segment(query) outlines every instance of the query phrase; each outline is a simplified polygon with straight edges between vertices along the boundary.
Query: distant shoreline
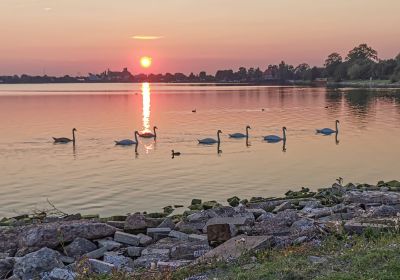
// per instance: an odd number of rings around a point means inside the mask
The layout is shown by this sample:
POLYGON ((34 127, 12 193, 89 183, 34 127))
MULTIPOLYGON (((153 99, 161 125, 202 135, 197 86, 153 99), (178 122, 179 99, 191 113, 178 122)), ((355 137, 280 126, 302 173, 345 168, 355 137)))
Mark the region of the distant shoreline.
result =
MULTIPOLYGON (((150 82, 148 83, 161 84, 180 84, 178 85, 185 84, 191 85, 210 86, 300 86, 311 87, 334 88, 362 88, 366 89, 371 88, 380 89, 378 88, 388 89, 392 88, 395 89, 400 88, 400 82, 392 83, 389 81, 371 81, 367 80, 355 81, 351 81, 333 82, 329 81, 324 84, 318 84, 312 81, 305 81, 295 80, 297 81, 278 82, 274 81, 256 82, 186 82, 150 82)), ((73 81, 75 82, 48 82, 26 83, 0 83, 0 85, 27 85, 60 84, 139 84, 147 82, 143 81, 130 82, 96 81, 91 82, 85 81, 79 82, 73 81)))

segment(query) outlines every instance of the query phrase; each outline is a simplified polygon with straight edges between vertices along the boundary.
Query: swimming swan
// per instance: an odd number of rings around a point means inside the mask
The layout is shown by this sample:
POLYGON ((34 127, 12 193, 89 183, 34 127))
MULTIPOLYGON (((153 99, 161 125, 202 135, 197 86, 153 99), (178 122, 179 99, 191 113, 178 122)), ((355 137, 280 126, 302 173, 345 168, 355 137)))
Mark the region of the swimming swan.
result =
POLYGON ((278 142, 283 140, 286 141, 286 129, 287 131, 286 127, 283 127, 282 129, 283 133, 283 137, 278 136, 276 135, 272 135, 264 136, 264 140, 268 142, 275 143, 273 142, 278 142))
POLYGON ((72 131, 73 138, 71 139, 63 137, 61 138, 57 138, 53 137, 54 141, 54 143, 66 143, 73 142, 75 145, 75 131, 77 131, 77 129, 75 128, 73 128, 72 131))
POLYGON ((157 137, 156 130, 157 129, 158 129, 155 125, 153 128, 154 133, 149 132, 139 133, 138 135, 143 138, 155 138, 157 137))
POLYGON ((336 123, 336 130, 334 130, 330 128, 317 129, 316 132, 321 134, 328 135, 332 134, 333 133, 337 133, 339 132, 338 127, 339 122, 340 124, 339 120, 336 120, 335 125, 336 123))
POLYGON ((252 128, 248 125, 246 127, 246 134, 240 133, 229 134, 229 137, 232 138, 246 138, 244 137, 248 138, 249 135, 248 130, 252 128))
POLYGON ((137 134, 138 136, 138 131, 135 131, 135 141, 128 139, 121 140, 119 141, 115 141, 115 144, 118 145, 124 146, 137 145, 138 143, 137 134))
POLYGON ((223 132, 220 130, 218 130, 217 133, 217 139, 219 140, 216 140, 212 138, 198 139, 199 144, 211 144, 220 143, 220 136, 219 134, 223 132))

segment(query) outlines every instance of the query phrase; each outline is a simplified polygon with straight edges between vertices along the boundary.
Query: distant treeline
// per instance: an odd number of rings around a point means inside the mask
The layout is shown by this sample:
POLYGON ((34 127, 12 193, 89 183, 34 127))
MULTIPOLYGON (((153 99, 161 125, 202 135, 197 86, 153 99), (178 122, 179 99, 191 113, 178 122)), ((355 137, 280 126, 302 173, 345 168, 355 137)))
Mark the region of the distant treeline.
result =
POLYGON ((333 53, 328 56, 325 61, 324 67, 311 67, 308 63, 303 63, 297 66, 287 64, 283 61, 278 65, 269 65, 264 71, 259 68, 250 68, 240 67, 238 71, 230 70, 218 70, 215 75, 211 75, 203 71, 198 74, 190 73, 188 76, 182 73, 150 74, 142 74, 132 75, 126 68, 121 72, 115 72, 108 70, 100 74, 89 74, 88 76, 72 77, 67 75, 62 77, 18 75, 10 76, 0 76, 0 83, 68 83, 91 82, 152 82, 179 83, 186 82, 199 83, 203 82, 210 83, 214 82, 257 83, 285 84, 291 81, 314 81, 318 79, 324 79, 335 82, 361 80, 389 80, 392 82, 400 82, 400 54, 396 57, 392 59, 379 59, 377 51, 365 44, 362 44, 349 51, 347 55, 344 59, 339 53, 333 53))

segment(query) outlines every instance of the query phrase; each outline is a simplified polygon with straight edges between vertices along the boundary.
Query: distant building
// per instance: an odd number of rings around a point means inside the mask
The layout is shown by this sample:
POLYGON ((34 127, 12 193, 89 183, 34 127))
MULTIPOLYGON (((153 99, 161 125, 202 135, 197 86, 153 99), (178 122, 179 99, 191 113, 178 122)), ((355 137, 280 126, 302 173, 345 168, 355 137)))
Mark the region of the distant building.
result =
POLYGON ((112 71, 109 69, 98 75, 94 75, 90 73, 88 79, 90 81, 101 81, 120 82, 128 82, 133 81, 134 77, 128 70, 127 68, 124 68, 122 72, 114 71, 112 71))

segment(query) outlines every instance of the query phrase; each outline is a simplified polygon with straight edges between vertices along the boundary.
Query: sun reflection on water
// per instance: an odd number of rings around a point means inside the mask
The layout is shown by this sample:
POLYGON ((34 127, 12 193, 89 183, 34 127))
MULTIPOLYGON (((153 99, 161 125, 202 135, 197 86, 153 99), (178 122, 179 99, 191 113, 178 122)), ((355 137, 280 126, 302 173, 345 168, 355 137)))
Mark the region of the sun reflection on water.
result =
POLYGON ((142 86, 142 93, 143 107, 142 111, 143 117, 142 115, 143 127, 143 132, 149 132, 150 130, 150 107, 151 103, 150 92, 150 84, 148 83, 143 83, 142 86))

